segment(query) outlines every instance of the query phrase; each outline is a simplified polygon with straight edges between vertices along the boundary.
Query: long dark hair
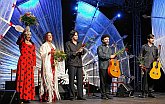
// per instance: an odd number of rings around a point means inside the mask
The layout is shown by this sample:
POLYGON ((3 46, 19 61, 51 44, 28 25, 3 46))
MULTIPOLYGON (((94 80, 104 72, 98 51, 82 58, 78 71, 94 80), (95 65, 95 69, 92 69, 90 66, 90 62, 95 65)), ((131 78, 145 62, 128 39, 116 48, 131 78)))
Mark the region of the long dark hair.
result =
MULTIPOLYGON (((46 32, 44 36, 44 41, 43 42, 44 44, 47 40, 47 36, 49 33, 53 34, 51 33, 53 32, 46 32)), ((52 36, 53 38, 53 35, 52 36)))
POLYGON ((147 39, 155 38, 154 37, 154 35, 153 34, 149 34, 148 36, 147 34, 147 39))
POLYGON ((78 31, 74 30, 71 30, 70 35, 70 41, 75 34, 76 32, 78 35, 78 31))

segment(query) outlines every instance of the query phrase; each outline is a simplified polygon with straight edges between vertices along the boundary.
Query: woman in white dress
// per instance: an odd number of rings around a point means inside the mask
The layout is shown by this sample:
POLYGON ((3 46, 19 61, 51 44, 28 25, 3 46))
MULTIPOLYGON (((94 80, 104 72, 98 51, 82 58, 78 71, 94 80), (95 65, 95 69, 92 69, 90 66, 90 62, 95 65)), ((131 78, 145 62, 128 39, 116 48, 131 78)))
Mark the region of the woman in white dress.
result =
POLYGON ((51 32, 47 32, 45 36, 45 38, 46 42, 42 44, 42 46, 40 48, 40 53, 42 62, 41 73, 41 77, 40 94, 40 101, 55 102, 56 99, 60 100, 61 99, 60 96, 58 88, 58 79, 56 71, 57 67, 57 66, 54 60, 54 53, 56 52, 56 48, 55 47, 52 43, 52 38, 53 40, 52 34, 51 32))

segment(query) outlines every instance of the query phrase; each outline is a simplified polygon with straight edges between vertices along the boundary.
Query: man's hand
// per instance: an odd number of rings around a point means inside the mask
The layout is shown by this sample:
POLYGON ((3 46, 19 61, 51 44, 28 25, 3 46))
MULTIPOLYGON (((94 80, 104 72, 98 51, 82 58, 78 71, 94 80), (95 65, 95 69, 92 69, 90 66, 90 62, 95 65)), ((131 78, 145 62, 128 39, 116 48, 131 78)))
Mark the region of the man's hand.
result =
POLYGON ((146 67, 142 64, 139 65, 139 66, 142 70, 143 71, 147 70, 146 69, 146 67))
POLYGON ((111 59, 114 59, 116 56, 117 55, 111 55, 111 59))
POLYGON ((76 53, 82 52, 84 49, 84 47, 81 47, 76 53))

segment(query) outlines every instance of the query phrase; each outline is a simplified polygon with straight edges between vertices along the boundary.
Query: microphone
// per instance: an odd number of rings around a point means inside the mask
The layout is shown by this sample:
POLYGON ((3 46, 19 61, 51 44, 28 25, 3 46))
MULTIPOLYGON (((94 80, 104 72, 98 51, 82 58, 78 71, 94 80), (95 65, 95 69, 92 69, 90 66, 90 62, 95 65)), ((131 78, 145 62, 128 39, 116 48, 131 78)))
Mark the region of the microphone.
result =
POLYGON ((147 16, 145 13, 143 16, 142 14, 143 18, 151 18, 151 16, 147 16))

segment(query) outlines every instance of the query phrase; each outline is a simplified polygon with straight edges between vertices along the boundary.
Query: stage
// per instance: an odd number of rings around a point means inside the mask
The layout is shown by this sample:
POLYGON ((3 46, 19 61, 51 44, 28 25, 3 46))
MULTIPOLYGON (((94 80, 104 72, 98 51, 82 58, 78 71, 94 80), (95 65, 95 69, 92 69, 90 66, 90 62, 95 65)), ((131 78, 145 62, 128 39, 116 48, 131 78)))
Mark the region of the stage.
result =
MULTIPOLYGON (((134 97, 133 98, 129 97, 113 97, 113 99, 106 100, 100 99, 100 97, 91 96, 91 95, 86 97, 86 100, 74 100, 72 101, 68 100, 64 100, 58 101, 54 103, 49 103, 52 104, 164 104, 165 102, 165 93, 157 93, 155 94, 156 98, 141 98, 137 97, 139 96, 139 93, 135 93, 134 97)), ((49 104, 45 102, 42 103, 38 101, 34 101, 29 104, 49 104)), ((98 93, 97 95, 99 95, 98 93)))

